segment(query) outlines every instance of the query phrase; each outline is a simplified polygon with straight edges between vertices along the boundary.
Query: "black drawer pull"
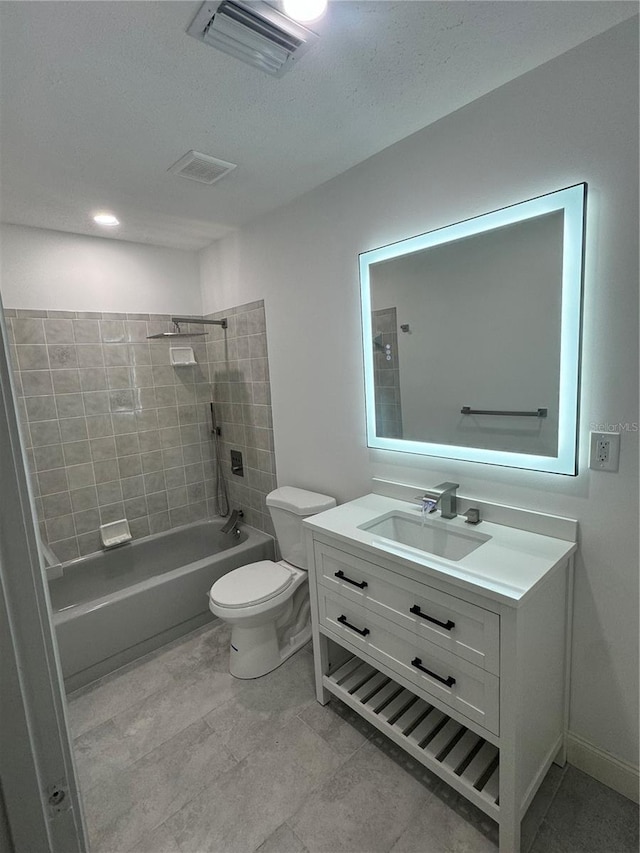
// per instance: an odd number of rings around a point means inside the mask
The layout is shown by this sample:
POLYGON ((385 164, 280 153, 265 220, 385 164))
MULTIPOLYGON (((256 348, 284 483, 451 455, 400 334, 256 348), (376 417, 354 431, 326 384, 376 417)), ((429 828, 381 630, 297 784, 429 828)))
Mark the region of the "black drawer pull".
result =
POLYGON ((340 579, 361 589, 365 589, 369 584, 365 581, 358 582, 351 579, 346 576, 342 570, 338 570, 334 575, 336 577, 340 579))
POLYGON ((422 662, 420 658, 416 657, 411 661, 411 665, 415 667, 448 687, 452 687, 456 683, 456 679, 451 676, 445 679, 431 671, 422 665, 422 662))
POLYGON ((415 605, 410 608, 411 613, 420 617, 445 629, 449 631, 456 625, 453 621, 449 620, 445 623, 438 620, 422 612, 418 605, 415 605))
POLYGON ((342 615, 337 618, 337 621, 352 630, 364 637, 368 635, 370 632, 368 628, 360 629, 356 627, 348 622, 346 616, 342 615))

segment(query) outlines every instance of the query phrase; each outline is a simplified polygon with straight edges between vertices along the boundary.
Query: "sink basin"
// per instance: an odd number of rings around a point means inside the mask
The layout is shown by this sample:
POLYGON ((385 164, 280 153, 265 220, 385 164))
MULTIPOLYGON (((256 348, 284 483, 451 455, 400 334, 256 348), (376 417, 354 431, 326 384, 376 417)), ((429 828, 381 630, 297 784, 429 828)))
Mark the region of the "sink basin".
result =
POLYGON ((451 527, 449 523, 438 520, 423 520, 420 515, 415 516, 403 511, 392 511, 360 526, 359 528, 384 539, 453 561, 459 561, 489 540, 490 536, 474 531, 461 530, 451 527))

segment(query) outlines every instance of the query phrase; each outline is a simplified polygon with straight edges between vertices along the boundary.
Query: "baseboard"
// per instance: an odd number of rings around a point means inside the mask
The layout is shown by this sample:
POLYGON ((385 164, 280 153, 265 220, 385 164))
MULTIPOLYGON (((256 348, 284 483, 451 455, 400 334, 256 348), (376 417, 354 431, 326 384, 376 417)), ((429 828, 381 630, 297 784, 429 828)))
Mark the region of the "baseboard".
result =
POLYGON ((577 735, 569 732, 567 738, 567 761, 574 766, 597 780, 635 802, 639 802, 639 789, 640 781, 639 768, 623 761, 600 749, 577 735))

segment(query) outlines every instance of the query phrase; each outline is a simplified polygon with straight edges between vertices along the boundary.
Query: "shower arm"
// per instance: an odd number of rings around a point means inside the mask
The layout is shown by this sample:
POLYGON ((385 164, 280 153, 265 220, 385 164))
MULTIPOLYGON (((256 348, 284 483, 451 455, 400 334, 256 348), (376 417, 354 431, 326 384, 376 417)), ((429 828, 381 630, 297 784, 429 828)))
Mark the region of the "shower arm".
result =
POLYGON ((177 326, 182 323, 205 325, 216 325, 220 326, 224 329, 228 327, 227 318, 225 318, 218 320, 207 319, 198 317, 171 317, 171 321, 177 326))

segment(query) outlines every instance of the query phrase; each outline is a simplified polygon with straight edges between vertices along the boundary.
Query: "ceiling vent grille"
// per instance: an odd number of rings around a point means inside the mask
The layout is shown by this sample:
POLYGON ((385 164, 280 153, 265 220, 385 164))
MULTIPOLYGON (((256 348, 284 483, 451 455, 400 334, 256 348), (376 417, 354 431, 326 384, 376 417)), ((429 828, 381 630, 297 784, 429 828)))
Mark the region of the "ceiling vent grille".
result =
POLYGON ((273 76, 280 77, 306 52, 317 39, 317 35, 281 13, 269 4, 260 0, 222 0, 222 2, 205 2, 187 31, 192 36, 205 43, 260 69, 273 76))
POLYGON ((236 168, 236 165, 193 150, 191 150, 167 170, 172 173, 194 181, 210 185, 217 181, 236 168))

